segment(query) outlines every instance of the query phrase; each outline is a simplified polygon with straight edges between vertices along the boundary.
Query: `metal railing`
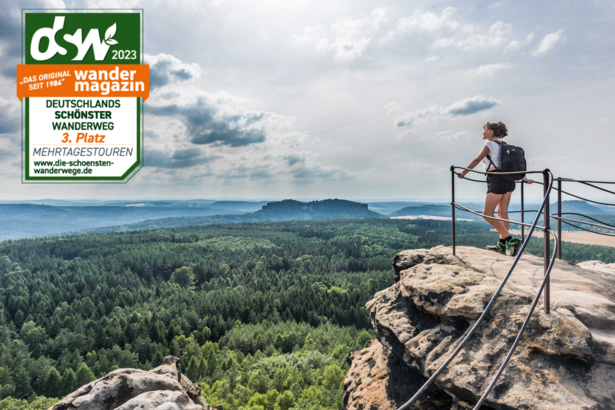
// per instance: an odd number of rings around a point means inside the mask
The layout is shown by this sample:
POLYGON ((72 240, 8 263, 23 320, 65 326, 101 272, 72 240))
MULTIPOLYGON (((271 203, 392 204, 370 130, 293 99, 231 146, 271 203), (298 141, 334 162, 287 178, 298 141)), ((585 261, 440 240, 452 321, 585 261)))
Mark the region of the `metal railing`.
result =
MULTIPOLYGON (((534 181, 543 186, 543 200, 538 210, 525 210, 524 187, 525 181, 517 181, 521 186, 521 210, 508 213, 521 213, 521 222, 499 218, 474 211, 455 202, 455 181, 456 169, 463 169, 467 171, 485 175, 496 174, 518 174, 518 172, 483 172, 461 167, 451 166, 452 188, 452 252, 456 255, 455 209, 469 212, 487 219, 497 220, 521 226, 522 244, 509 270, 489 302, 476 322, 446 360, 432 375, 410 400, 397 410, 405 410, 417 400, 446 368, 469 341, 492 307, 512 273, 525 249, 535 229, 544 230, 544 278, 520 330, 508 353, 493 379, 473 409, 478 410, 483 404, 494 387, 512 356, 527 326, 544 290, 544 307, 546 315, 550 313, 550 276, 556 257, 561 259, 562 253, 562 223, 584 231, 614 237, 615 233, 597 232, 575 224, 588 225, 594 227, 615 231, 615 226, 585 214, 573 212, 562 212, 562 194, 599 205, 615 207, 615 203, 607 203, 591 200, 562 190, 562 183, 579 183, 615 195, 615 191, 599 187, 594 184, 615 184, 615 182, 578 180, 567 178, 554 178, 550 170, 538 171, 525 171, 526 174, 543 173, 544 182, 534 181), (550 194, 553 188, 557 191, 557 214, 550 214, 550 194), (525 223, 525 212, 537 212, 532 224, 525 223), (557 220, 557 234, 549 228, 551 218, 557 220), (562 217, 562 215, 574 215, 589 219, 594 222, 562 217), (550 235, 554 241, 554 247, 552 255, 550 255, 550 235), (544 226, 537 226, 541 215, 543 215, 544 226), (526 238, 525 234, 525 226, 530 227, 526 238), (557 188, 552 187, 557 180, 557 188)), ((465 180, 485 183, 486 181, 464 177, 465 180)))
MULTIPOLYGON (((587 225, 609 230, 615 232, 615 226, 584 214, 572 212, 562 212, 562 201, 561 197, 562 193, 570 196, 579 199, 592 203, 605 206, 615 207, 615 204, 601 202, 582 197, 562 190, 562 182, 573 183, 578 183, 611 194, 615 195, 615 192, 595 185, 593 184, 615 184, 615 182, 609 181, 594 181, 578 180, 567 178, 557 178, 557 188, 555 188, 558 192, 558 205, 557 216, 551 215, 550 217, 557 220, 558 228, 558 240, 562 243, 562 222, 577 229, 601 235, 615 237, 615 233, 599 232, 584 228, 574 224, 577 223, 587 225), (567 218, 562 217, 562 215, 575 215, 590 219, 598 224, 590 222, 567 218)), ((561 259, 562 246, 559 247, 558 258, 561 259)))
MULTIPOLYGON (((504 219, 486 215, 469 209, 455 202, 455 175, 459 175, 454 169, 461 169, 479 174, 488 175, 494 175, 519 174, 516 172, 483 172, 461 167, 451 166, 452 198, 451 204, 452 208, 452 247, 453 255, 456 255, 456 231, 455 208, 459 209, 463 211, 469 212, 487 219, 496 220, 522 226, 521 227, 522 240, 525 244, 525 227, 532 225, 525 223, 525 213, 530 212, 537 212, 535 223, 537 223, 544 206, 544 215, 550 215, 550 194, 553 187, 554 177, 548 168, 542 171, 526 171, 525 174, 543 174, 544 183, 536 182, 544 187, 543 193, 544 195, 543 202, 539 210, 525 210, 524 189, 525 181, 514 181, 521 186, 521 211, 511 211, 508 213, 521 213, 521 222, 504 219)), ((550 241, 548 235, 544 233, 544 276, 547 277, 547 269, 549 265, 550 241)), ((546 313, 550 313, 550 280, 546 284, 544 307, 546 313)), ((550 218, 544 217, 544 227, 535 226, 545 232, 550 230, 550 218)), ((488 181, 465 178, 464 179, 476 182, 486 183, 488 181)), ((558 239, 561 243, 561 226, 559 226, 558 235, 558 239)), ((561 197, 558 203, 560 213, 561 211, 561 197)), ((561 189, 558 189, 558 195, 561 196, 561 189)), ((527 237, 531 236, 532 228, 527 237)), ((561 258, 561 248, 558 257, 561 258)), ((526 247, 522 245, 522 250, 526 247)), ((513 267, 517 264, 514 262, 513 267)))
MULTIPOLYGON (((453 352, 446 360, 432 375, 407 403, 401 406, 398 410, 405 410, 420 398, 420 397, 446 368, 464 347, 484 320, 510 277, 529 241, 535 228, 544 230, 544 247, 545 251, 544 255, 545 265, 544 278, 523 324, 513 344, 506 357, 492 381, 473 410, 478 410, 482 405, 495 385, 513 354, 525 330, 538 303, 541 294, 545 289, 545 311, 549 314, 549 278, 559 247, 559 237, 549 228, 549 199, 554 180, 552 173, 547 169, 543 171, 526 171, 525 174, 539 173, 544 175, 544 197, 538 211, 525 211, 522 204, 522 221, 520 222, 498 218, 473 211, 455 202, 455 169, 462 169, 472 172, 485 175, 495 174, 499 175, 508 174, 518 174, 518 172, 511 172, 507 173, 501 172, 482 172, 460 167, 451 166, 452 184, 452 220, 453 242, 453 254, 456 254, 455 225, 455 208, 481 216, 485 218, 531 227, 526 238, 523 231, 524 240, 509 270, 480 316, 453 352), (533 224, 525 224, 524 219, 524 212, 537 212, 533 224), (552 235, 554 240, 553 256, 549 256, 550 241, 548 235, 552 235), (543 210, 545 215, 543 227, 537 225, 543 210)), ((463 179, 479 182, 486 182, 467 178, 463 179)))

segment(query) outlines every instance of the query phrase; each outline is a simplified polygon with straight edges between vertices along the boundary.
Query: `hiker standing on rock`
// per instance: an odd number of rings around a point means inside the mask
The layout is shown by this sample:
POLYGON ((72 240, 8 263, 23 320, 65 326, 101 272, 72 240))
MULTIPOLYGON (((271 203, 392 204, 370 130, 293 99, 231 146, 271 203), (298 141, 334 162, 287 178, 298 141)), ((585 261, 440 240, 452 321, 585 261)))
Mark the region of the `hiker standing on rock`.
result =
MULTIPOLYGON (((485 166, 485 172, 500 172, 502 139, 507 135, 507 129, 504 123, 500 122, 496 123, 491 123, 487 122, 484 127, 483 138, 486 141, 479 155, 468 165, 467 169, 472 169, 482 161, 485 166)), ((493 217, 497 205, 499 219, 509 219, 508 210, 512 194, 516 185, 515 181, 509 181, 498 175, 487 175, 487 184, 488 187, 483 212, 484 215, 493 217)), ((488 245, 487 248, 505 255, 509 248, 511 256, 515 256, 521 244, 520 240, 512 237, 509 231, 509 222, 504 222, 497 220, 485 218, 500 234, 500 238, 496 245, 488 245)), ((463 179, 469 171, 463 169, 458 176, 463 179)), ((530 184, 534 182, 533 179, 523 178, 523 182, 530 184)))

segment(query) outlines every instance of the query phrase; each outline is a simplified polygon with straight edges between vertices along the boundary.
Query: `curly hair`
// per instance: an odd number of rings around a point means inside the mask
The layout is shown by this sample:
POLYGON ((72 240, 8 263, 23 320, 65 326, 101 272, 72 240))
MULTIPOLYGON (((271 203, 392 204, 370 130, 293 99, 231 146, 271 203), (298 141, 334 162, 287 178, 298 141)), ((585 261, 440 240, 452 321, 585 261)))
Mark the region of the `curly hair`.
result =
POLYGON ((491 123, 487 122, 484 127, 485 128, 493 130, 494 136, 496 137, 503 138, 508 135, 508 131, 504 123, 502 122, 495 123, 491 123))

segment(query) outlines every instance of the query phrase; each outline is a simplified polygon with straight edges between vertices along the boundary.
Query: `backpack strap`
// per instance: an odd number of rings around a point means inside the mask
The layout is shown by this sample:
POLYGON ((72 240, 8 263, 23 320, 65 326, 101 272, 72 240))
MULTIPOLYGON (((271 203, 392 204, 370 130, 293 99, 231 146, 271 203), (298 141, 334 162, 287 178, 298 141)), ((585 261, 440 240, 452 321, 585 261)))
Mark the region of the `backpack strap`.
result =
MULTIPOLYGON (((494 163, 493 163, 489 154, 486 155, 488 156, 486 156, 489 161, 492 166, 493 164, 494 169, 495 167, 497 171, 497 168, 494 163)), ((488 170, 487 172, 489 172, 488 170)))
MULTIPOLYGON (((498 169, 493 162, 489 154, 486 155, 486 156, 492 166, 498 170, 498 169)), ((502 145, 500 145, 504 142, 500 141, 492 141, 494 142, 500 146, 500 150, 502 150, 502 145)), ((487 172, 489 172, 488 170, 487 172)))

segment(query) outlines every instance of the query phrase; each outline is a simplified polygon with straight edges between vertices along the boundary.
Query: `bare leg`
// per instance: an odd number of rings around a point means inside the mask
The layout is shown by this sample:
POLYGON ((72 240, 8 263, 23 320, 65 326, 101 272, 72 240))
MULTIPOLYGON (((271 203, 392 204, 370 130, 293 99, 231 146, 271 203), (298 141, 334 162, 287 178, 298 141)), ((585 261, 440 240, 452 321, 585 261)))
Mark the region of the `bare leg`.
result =
MULTIPOLYGON (((511 200, 512 192, 507 193, 502 195, 500 200, 498 204, 498 214, 499 218, 504 219, 510 219, 508 213, 509 205, 511 200)), ((509 230, 510 222, 502 222, 506 229, 509 230)))
MULTIPOLYGON (((494 217, 494 211, 502 196, 502 194, 487 193, 483 213, 484 215, 494 217)), ((500 234, 501 239, 508 237, 510 235, 508 230, 502 222, 494 219, 485 218, 487 222, 493 226, 500 234)))

